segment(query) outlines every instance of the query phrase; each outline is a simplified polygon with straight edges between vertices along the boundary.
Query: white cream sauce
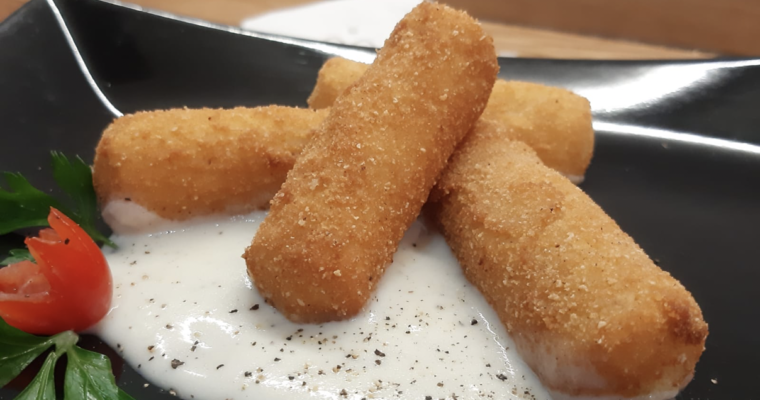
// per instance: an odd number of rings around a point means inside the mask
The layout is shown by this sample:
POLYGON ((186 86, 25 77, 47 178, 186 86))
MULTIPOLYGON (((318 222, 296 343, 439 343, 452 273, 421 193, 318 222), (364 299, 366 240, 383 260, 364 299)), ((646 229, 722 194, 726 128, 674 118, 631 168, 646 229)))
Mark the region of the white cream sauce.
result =
POLYGON ((134 234, 146 232, 157 232, 163 229, 169 229, 172 225, 172 221, 165 219, 150 211, 135 202, 122 200, 110 200, 102 210, 102 215, 104 220, 112 229, 117 234, 134 234))
MULTIPOLYGON (((95 333, 121 352, 122 357, 149 380, 185 399, 394 399, 489 399, 550 399, 536 377, 521 360, 496 315, 476 289, 467 282, 443 238, 419 221, 408 231, 369 304, 360 315, 348 321, 316 325, 299 325, 288 321, 262 300, 250 281, 241 255, 266 213, 258 212, 246 217, 182 224, 170 231, 151 234, 125 234, 112 237, 120 249, 105 252, 114 277, 114 298, 112 310, 95 329, 95 333)), ((130 393, 140 399, 140 393, 130 393)))

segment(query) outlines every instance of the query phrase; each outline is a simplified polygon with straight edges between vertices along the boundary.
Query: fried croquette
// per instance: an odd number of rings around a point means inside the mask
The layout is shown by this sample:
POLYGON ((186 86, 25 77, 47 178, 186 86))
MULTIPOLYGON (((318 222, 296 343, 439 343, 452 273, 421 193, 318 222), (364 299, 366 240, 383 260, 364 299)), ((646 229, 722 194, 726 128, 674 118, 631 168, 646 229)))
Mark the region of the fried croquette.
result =
POLYGON ((561 88, 526 82, 497 80, 487 106, 481 117, 505 126, 507 138, 524 142, 534 150, 545 165, 560 172, 575 183, 581 183, 592 158, 594 145, 594 134, 590 104, 587 99, 561 88))
POLYGON ((339 57, 335 57, 327 60, 319 71, 317 81, 311 94, 307 100, 309 107, 313 109, 321 109, 330 107, 338 97, 352 84, 359 79, 369 66, 368 64, 356 62, 339 57))
MULTIPOLYGON (((509 138, 522 141, 534 149, 545 164, 566 176, 575 183, 582 182, 593 153, 594 143, 594 134, 590 106, 588 100, 565 89, 526 82, 497 80, 492 92, 487 106, 482 116, 507 128, 503 133, 509 138)), ((341 92, 360 77, 369 65, 340 58, 332 58, 327 61, 319 71, 317 82, 308 101, 310 108, 318 109, 329 107, 341 92)))
POLYGON ((272 202, 270 211, 244 255, 250 275, 260 293, 289 319, 297 322, 316 323, 351 318, 362 309, 391 259, 405 231, 415 219, 451 153, 482 113, 498 71, 492 40, 472 17, 443 5, 423 2, 400 21, 372 64, 361 78, 339 96, 330 113, 298 160, 272 202))
POLYGON ((655 265, 637 244, 583 192, 564 177, 544 165, 533 150, 523 143, 506 139, 498 127, 481 118, 479 125, 457 149, 431 195, 430 210, 468 278, 493 306, 515 342, 522 357, 549 389, 562 396, 606 396, 626 398, 655 395, 659 398, 671 398, 690 380, 703 349, 708 330, 699 307, 691 295, 678 281, 655 265))
POLYGON ((136 203, 166 220, 185 220, 192 217, 219 213, 230 214, 241 214, 265 207, 278 190, 302 149, 312 136, 313 129, 327 116, 328 112, 277 106, 254 108, 214 109, 177 109, 161 111, 140 112, 117 119, 106 129, 96 149, 93 173, 93 181, 101 207, 115 200, 136 203))

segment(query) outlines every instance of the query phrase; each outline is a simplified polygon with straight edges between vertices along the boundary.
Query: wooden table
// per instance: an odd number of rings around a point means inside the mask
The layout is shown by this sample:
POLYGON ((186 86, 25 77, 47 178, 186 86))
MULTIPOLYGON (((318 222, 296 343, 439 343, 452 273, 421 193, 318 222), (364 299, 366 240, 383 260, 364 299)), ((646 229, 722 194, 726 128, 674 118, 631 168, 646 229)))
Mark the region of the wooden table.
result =
MULTIPOLYGON (((559 32, 546 29, 524 27, 519 25, 490 22, 483 22, 486 29, 494 38, 498 53, 514 53, 523 57, 563 58, 612 59, 700 58, 713 57, 714 53, 641 43, 627 40, 601 38, 593 36, 559 32)), ((230 25, 239 25, 243 18, 280 8, 312 2, 315 0, 131 0, 130 2, 146 7, 230 25)), ((26 2, 26 0, 0 0, 0 21, 26 2)), ((471 3, 494 3, 500 0, 478 0, 471 3)))

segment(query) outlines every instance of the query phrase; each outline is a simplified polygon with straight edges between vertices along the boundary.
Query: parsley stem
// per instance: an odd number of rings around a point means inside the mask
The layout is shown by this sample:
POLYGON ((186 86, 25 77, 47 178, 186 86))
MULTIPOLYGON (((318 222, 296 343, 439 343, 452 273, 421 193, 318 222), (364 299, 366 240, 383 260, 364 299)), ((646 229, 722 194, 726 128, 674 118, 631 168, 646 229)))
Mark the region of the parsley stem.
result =
POLYGON ((65 353, 74 346, 75 346, 79 339, 79 336, 75 332, 71 331, 65 331, 55 335, 51 338, 56 346, 56 355, 60 356, 65 353))

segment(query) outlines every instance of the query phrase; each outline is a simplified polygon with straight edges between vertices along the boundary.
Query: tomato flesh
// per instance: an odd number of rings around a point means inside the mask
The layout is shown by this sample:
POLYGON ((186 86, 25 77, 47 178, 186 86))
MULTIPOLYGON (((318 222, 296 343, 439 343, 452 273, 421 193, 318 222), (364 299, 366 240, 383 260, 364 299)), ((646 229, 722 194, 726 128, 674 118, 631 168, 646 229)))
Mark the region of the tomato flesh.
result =
POLYGON ((24 241, 37 264, 25 261, 0 269, 0 316, 10 325, 32 334, 50 335, 68 330, 81 331, 95 324, 109 311, 112 298, 112 277, 103 253, 94 241, 74 222, 56 209, 51 209, 48 221, 52 229, 43 229, 38 237, 28 238, 24 241))

